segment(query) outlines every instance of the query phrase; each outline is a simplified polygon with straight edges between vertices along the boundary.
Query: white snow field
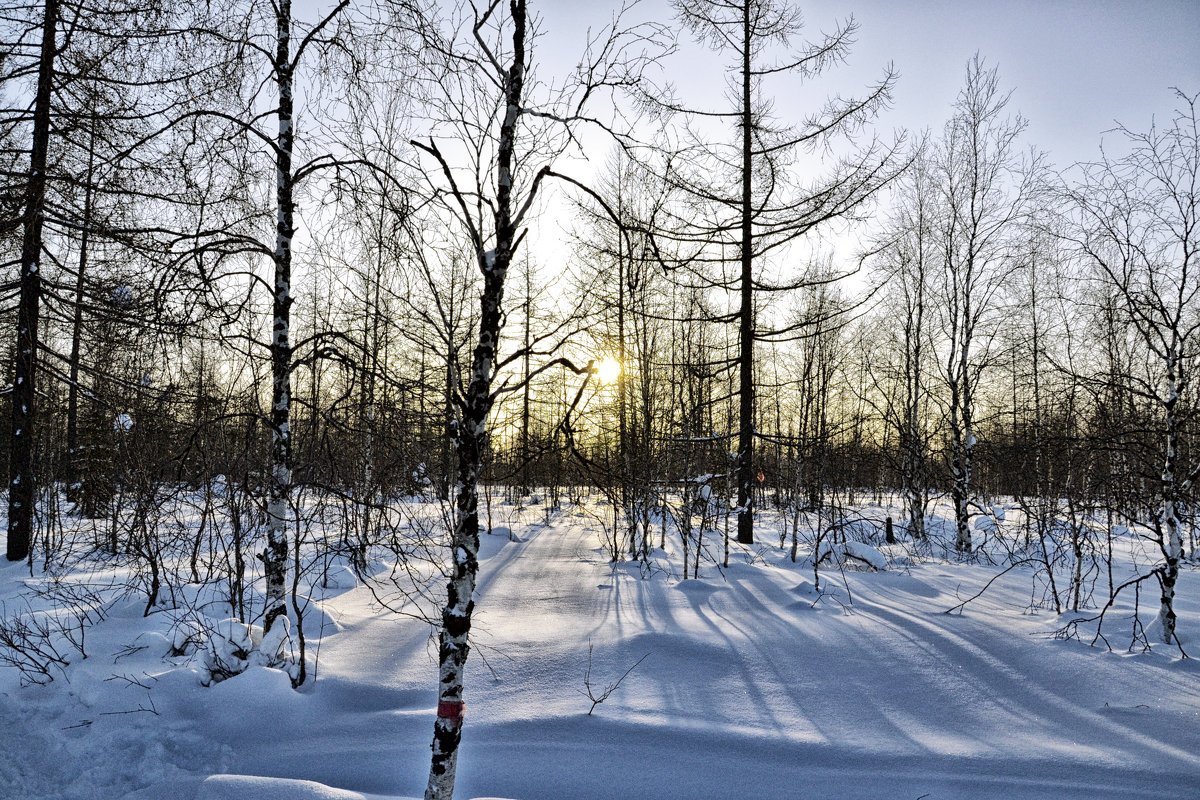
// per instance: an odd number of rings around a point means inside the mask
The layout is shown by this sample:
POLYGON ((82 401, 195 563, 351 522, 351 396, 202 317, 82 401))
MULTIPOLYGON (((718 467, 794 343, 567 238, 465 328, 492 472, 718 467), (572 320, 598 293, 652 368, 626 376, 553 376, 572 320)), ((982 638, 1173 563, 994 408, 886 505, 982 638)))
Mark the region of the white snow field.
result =
MULTIPOLYGON (((882 571, 825 570, 817 593, 810 560, 792 564, 767 523, 760 527, 761 545, 733 550, 728 570, 706 562, 699 580, 680 580, 665 568, 680 561, 659 551, 647 575, 637 563, 609 565, 591 517, 567 511, 551 520, 511 525, 515 535, 485 535, 456 797, 549 800, 576 798, 902 799, 997 798, 1200 798, 1200 663, 1165 645, 1128 650, 1132 622, 1125 603, 1112 612, 1105 629, 1114 649, 1051 637, 1067 618, 1033 606, 1033 571, 1022 566, 1005 574, 960 613, 943 613, 981 589, 1001 567, 899 558, 899 549, 879 548, 892 562, 882 571), (584 682, 590 654, 593 691, 600 692, 646 656, 590 717, 584 682)), ((151 800, 354 800, 421 796, 426 779, 435 703, 436 653, 427 624, 379 609, 367 587, 329 589, 309 642, 317 679, 294 692, 285 673, 260 666, 206 688, 196 656, 167 657, 172 642, 166 613, 142 617, 144 598, 124 600, 87 633, 87 660, 76 660, 45 686, 21 686, 15 669, 0 669, 0 796, 7 798, 121 798, 151 800)), ((1200 580, 1194 565, 1185 569, 1178 588, 1183 645, 1200 654, 1200 580)), ((9 602, 29 579, 26 565, 0 566, 0 589, 9 602)), ((1151 620, 1156 601, 1146 583, 1142 599, 1151 620)))

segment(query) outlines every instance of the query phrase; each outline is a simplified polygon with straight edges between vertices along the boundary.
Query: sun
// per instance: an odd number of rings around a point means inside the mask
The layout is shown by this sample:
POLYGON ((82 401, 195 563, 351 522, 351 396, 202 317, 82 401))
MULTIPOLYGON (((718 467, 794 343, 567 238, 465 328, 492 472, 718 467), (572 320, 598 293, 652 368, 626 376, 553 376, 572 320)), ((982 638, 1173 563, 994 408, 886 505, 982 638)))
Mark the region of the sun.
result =
POLYGON ((616 382, 621 373, 621 365, 619 361, 610 357, 606 357, 600 361, 597 367, 597 376, 600 382, 604 384, 610 384, 616 382))

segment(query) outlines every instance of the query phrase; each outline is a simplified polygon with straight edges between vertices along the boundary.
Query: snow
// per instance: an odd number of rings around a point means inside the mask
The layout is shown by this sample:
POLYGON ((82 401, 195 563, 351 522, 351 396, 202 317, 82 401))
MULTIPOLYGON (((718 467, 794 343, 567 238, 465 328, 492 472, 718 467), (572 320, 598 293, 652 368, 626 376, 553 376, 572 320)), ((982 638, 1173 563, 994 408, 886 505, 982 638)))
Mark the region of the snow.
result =
POLYGON ((827 539, 823 539, 818 547, 816 559, 818 563, 828 561, 832 562, 835 566, 842 566, 846 564, 848 559, 863 563, 877 570, 885 570, 889 564, 887 558, 878 550, 864 543, 851 540, 837 542, 827 539))
POLYGON ((315 782, 284 779, 272 779, 249 776, 220 775, 210 777, 199 784, 196 800, 376 800, 383 800, 382 796, 331 788, 315 782))
MULTIPOLYGON (((815 579, 811 557, 792 564, 768 515, 761 519, 756 546, 732 545, 729 567, 705 559, 699 580, 679 580, 677 552, 655 549, 650 564, 608 562, 595 516, 568 508, 552 517, 492 501, 499 535, 481 537, 479 582, 456 796, 463 798, 866 798, 1193 798, 1200 770, 1200 665, 1166 646, 1113 651, 1051 636, 1069 619, 1030 603, 1031 570, 1014 568, 958 613, 944 613, 982 589, 1003 567, 955 562, 901 546, 849 540, 822 547, 874 569, 823 568, 815 579), (589 663, 593 686, 606 687, 649 653, 590 717, 583 689, 589 663)), ((306 630, 315 678, 296 692, 286 672, 250 658, 239 673, 205 687, 205 658, 255 643, 261 632, 230 620, 206 627, 224 640, 197 642, 198 628, 174 625, 167 609, 143 617, 144 597, 116 600, 87 634, 88 659, 76 659, 47 686, 21 686, 16 670, 0 668, 0 719, 7 745, 0 767, 0 797, 214 800, 394 800, 423 794, 436 701, 436 647, 427 624, 382 610, 373 590, 343 565, 333 564, 327 589, 314 588, 306 630)), ((1200 578, 1190 566, 1179 577, 1180 630, 1185 645, 1200 651, 1200 578)), ((11 615, 28 586, 41 585, 25 564, 0 564, 0 598, 11 615)), ((944 508, 930 531, 953 531, 944 508)), ((125 580, 124 567, 111 566, 111 579, 125 580)), ((271 646, 286 649, 281 625, 271 646)), ((719 534, 710 545, 720 560, 719 534)))
POLYGON ((843 544, 843 548, 846 555, 864 562, 877 570, 885 570, 888 564, 887 559, 881 552, 867 544, 855 541, 848 541, 843 544))
POLYGON ((987 516, 978 516, 972 521, 972 525, 975 530, 985 533, 994 533, 999 527, 997 519, 987 516))

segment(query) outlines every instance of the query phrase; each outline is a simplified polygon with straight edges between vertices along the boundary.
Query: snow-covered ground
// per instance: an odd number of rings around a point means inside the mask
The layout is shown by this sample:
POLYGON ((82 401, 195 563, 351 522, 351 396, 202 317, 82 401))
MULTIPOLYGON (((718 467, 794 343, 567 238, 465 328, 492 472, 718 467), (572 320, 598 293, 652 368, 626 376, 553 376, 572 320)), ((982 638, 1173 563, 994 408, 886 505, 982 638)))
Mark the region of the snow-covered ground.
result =
MULTIPOLYGON (((816 591, 811 562, 792 563, 767 525, 760 529, 763 545, 734 549, 728 570, 706 563, 698 580, 681 580, 667 568, 679 560, 659 552, 648 570, 637 563, 608 564, 591 515, 567 510, 547 523, 534 515, 511 519, 514 536, 484 536, 457 797, 568 798, 1173 798, 1200 797, 1200 662, 1164 645, 1128 653, 1130 615, 1115 612, 1105 628, 1116 650, 1052 638, 1065 618, 1036 607, 1032 570, 1014 568, 956 615, 943 612, 978 592, 1001 567, 898 558, 881 571, 826 570, 816 591), (645 657, 590 717, 584 677, 588 669, 595 694, 645 657)), ((428 624, 380 610, 368 586, 328 589, 309 633, 317 679, 294 692, 285 673, 260 666, 205 688, 197 656, 168 657, 173 635, 165 613, 143 618, 144 598, 123 600, 86 633, 86 653, 45 686, 20 686, 16 670, 0 668, 0 796, 7 798, 113 798, 181 800, 296 800, 415 797, 423 793, 434 716, 436 655, 428 624)), ((1183 644, 1200 654, 1200 575, 1189 567, 1178 584, 1183 644)), ((25 565, 0 566, 0 594, 10 601, 29 576, 25 565)))

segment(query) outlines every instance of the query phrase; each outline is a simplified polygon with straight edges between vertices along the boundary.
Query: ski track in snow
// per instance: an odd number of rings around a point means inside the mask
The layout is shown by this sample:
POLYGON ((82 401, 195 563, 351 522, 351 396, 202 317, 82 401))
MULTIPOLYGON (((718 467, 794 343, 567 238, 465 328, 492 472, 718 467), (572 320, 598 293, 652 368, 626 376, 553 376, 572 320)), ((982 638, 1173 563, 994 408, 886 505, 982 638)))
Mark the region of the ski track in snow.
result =
MULTIPOLYGON (((597 784, 609 789, 601 796, 628 797, 645 790, 651 796, 735 796, 747 774, 736 753, 741 746, 766 758, 746 758, 760 773, 756 797, 794 797, 801 786, 827 797, 918 796, 941 786, 932 796, 1126 797, 1188 795, 1200 777, 1200 694, 1191 665, 1160 656, 1128 660, 1074 644, 1029 639, 1029 633, 1049 627, 1035 618, 1007 611, 1015 620, 1012 632, 976 621, 980 600, 960 616, 941 613, 958 600, 940 594, 915 577, 890 573, 850 575, 854 603, 847 610, 827 600, 814 609, 795 589, 801 570, 732 563, 723 580, 711 564, 703 581, 642 580, 633 565, 608 566, 571 531, 543 530, 497 565, 491 579, 500 591, 483 591, 480 603, 491 619, 546 600, 553 605, 555 619, 545 626, 506 630, 501 638, 524 655, 542 653, 539 675, 569 676, 571 656, 578 662, 580 632, 601 651, 616 649, 609 671, 617 675, 645 651, 652 654, 596 713, 607 721, 617 752, 648 751, 655 765, 644 774, 618 760, 597 784), (1131 693, 1157 707, 1121 718, 1104 712, 1105 696, 1128 699, 1131 693), (880 792, 880 782, 896 781, 894 795, 880 792)), ((551 738, 540 745, 555 749, 553 789, 532 792, 518 778, 500 785, 523 797, 551 797, 570 784, 574 771, 599 769, 586 750, 573 760, 551 738)), ((564 679, 546 680, 542 709, 564 708, 558 724, 571 720, 571 704, 560 699, 564 679)), ((528 685, 516 680, 509 701, 518 707, 531 702, 528 685)), ((841 576, 826 573, 836 592, 841 576)))
MULTIPOLYGON (((467 710, 456 795, 465 798, 862 798, 1200 798, 1200 669, 1164 646, 1137 657, 1045 638, 1059 623, 1053 612, 1022 613, 1030 591, 1016 570, 959 614, 942 613, 986 583, 996 569, 931 563, 903 572, 821 574, 827 596, 816 598, 810 566, 792 565, 772 547, 736 551, 727 571, 705 563, 700 580, 680 581, 660 571, 645 579, 636 563, 609 564, 586 518, 565 515, 550 525, 515 526, 524 542, 485 536, 466 694, 467 710), (601 691, 644 655, 649 655, 590 717, 583 692, 590 647, 592 682, 601 691)), ((198 687, 194 670, 164 665, 144 677, 158 713, 122 714, 138 701, 103 679, 123 667, 89 658, 68 683, 0 693, 0 714, 8 741, 22 743, 0 762, 0 796, 148 800, 358 800, 419 795, 424 789, 435 702, 436 646, 424 624, 378 611, 362 586, 324 602, 341 627, 322 642, 316 683, 295 693, 281 672, 258 668, 210 688, 198 687)), ((1200 583, 1193 569, 1180 580, 1182 630, 1195 629, 1200 583)))

